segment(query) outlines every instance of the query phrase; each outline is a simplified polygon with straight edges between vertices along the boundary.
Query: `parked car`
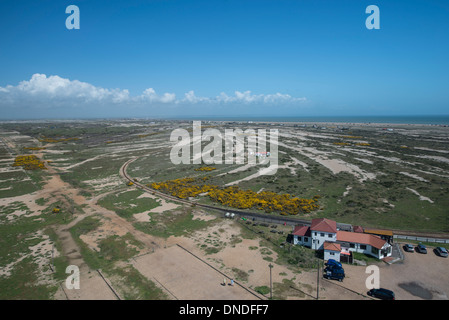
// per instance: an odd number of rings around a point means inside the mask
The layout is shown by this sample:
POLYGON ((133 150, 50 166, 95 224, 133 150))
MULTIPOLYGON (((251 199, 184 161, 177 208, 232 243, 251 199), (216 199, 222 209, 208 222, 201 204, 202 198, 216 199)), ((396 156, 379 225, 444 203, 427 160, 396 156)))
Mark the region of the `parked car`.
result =
POLYGON ((393 291, 387 289, 381 288, 377 289, 372 289, 366 293, 370 296, 375 297, 379 299, 386 300, 395 300, 395 295, 393 291))
POLYGON ((414 246, 410 244, 405 244, 403 247, 406 252, 414 252, 414 246))
POLYGON ((427 251, 426 246, 420 243, 416 248, 417 252, 425 254, 427 254, 427 251))
POLYGON ((442 247, 438 247, 436 248, 435 249, 435 253, 440 256, 442 257, 446 257, 447 259, 448 255, 448 251, 444 248, 442 247))
POLYGON ((336 267, 334 266, 341 268, 342 268, 342 264, 339 262, 333 259, 329 259, 325 264, 327 267, 336 267))
POLYGON ((345 277, 345 274, 344 269, 336 266, 332 266, 334 267, 328 267, 324 269, 323 277, 327 279, 331 279, 340 281, 341 283, 345 277))

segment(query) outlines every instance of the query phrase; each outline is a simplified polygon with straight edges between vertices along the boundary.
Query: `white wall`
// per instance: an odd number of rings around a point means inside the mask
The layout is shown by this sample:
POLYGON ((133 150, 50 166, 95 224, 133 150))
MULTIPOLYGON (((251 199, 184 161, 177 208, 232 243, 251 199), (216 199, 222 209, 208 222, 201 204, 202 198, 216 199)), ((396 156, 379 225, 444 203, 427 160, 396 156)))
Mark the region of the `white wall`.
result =
POLYGON ((337 261, 340 261, 340 252, 324 250, 324 260, 326 261, 330 259, 333 259, 337 261))
POLYGON ((316 231, 311 231, 312 237, 313 238, 312 245, 312 249, 318 250, 322 250, 324 242, 328 241, 329 242, 336 242, 336 233, 332 233, 316 231))
POLYGON ((293 244, 303 245, 304 246, 311 247, 311 237, 300 236, 294 235, 293 238, 293 244))

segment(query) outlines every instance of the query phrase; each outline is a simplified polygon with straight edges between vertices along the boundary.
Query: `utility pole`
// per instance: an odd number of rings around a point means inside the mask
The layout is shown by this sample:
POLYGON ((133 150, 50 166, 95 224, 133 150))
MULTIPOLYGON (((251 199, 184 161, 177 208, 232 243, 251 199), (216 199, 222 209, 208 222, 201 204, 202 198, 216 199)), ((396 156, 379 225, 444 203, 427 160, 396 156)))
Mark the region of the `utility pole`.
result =
POLYGON ((270 300, 272 300, 272 270, 273 266, 270 262, 269 266, 270 270, 270 300))
POLYGON ((55 272, 54 263, 54 244, 52 244, 51 259, 51 268, 53 273, 55 272))
POLYGON ((317 301, 319 298, 319 281, 320 267, 320 263, 318 259, 317 262, 317 301))

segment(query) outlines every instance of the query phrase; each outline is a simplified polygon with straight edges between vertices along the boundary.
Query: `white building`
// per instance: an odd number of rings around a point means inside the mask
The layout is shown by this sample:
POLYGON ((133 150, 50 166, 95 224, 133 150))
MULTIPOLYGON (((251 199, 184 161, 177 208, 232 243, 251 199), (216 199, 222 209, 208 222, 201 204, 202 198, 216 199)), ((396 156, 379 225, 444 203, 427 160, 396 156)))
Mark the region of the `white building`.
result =
POLYGON ((378 236, 371 234, 356 232, 351 232, 338 230, 335 221, 323 218, 312 220, 311 226, 296 226, 292 234, 293 238, 293 244, 302 245, 317 250, 324 250, 324 260, 332 259, 340 261, 340 255, 350 255, 350 252, 357 252, 370 255, 380 259, 391 256, 392 248, 389 243, 378 236))

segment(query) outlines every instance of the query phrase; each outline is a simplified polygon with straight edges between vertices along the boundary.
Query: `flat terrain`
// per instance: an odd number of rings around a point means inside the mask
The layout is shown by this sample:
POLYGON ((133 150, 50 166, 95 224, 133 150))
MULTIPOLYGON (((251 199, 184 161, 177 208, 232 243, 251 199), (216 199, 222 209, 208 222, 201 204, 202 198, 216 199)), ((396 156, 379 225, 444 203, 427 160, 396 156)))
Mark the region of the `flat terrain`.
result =
MULTIPOLYGON (((276 299, 316 299, 316 256, 307 248, 291 248, 284 242, 291 229, 290 225, 263 226, 225 217, 222 213, 170 200, 128 185, 120 170, 132 158, 126 172, 142 184, 185 178, 207 178, 208 183, 222 187, 234 186, 255 192, 270 191, 308 199, 319 195, 319 209, 288 217, 309 220, 316 217, 327 217, 343 223, 444 236, 449 233, 449 199, 449 128, 440 126, 353 124, 252 123, 222 122, 203 122, 204 128, 278 129, 279 169, 275 176, 259 175, 260 167, 243 164, 214 164, 211 171, 196 170, 204 165, 174 165, 170 160, 170 134, 176 127, 192 131, 191 122, 175 121, 124 120, 120 121, 70 121, 1 123, 0 131, 0 298, 9 299, 268 299, 269 263, 273 265, 273 294, 276 299), (46 170, 26 170, 12 164, 19 155, 36 155, 45 164, 46 170), (81 290, 68 290, 65 286, 67 265, 77 265, 81 272, 81 290), (224 278, 238 282, 234 286, 222 285, 224 278), (60 208, 60 213, 53 213, 53 208, 60 208)), ((448 260, 436 256, 430 249, 428 254, 404 253, 405 261, 391 265, 375 261, 381 271, 381 285, 394 290, 398 299, 447 299, 449 280, 444 276, 448 260)), ((370 299, 366 295, 364 266, 349 265, 344 267, 348 275, 343 283, 320 281, 320 299, 370 299)), ((201 193, 190 201, 226 208, 201 193)), ((281 212, 249 209, 271 217, 282 217, 281 212)))

